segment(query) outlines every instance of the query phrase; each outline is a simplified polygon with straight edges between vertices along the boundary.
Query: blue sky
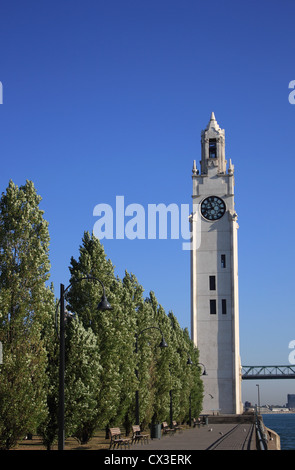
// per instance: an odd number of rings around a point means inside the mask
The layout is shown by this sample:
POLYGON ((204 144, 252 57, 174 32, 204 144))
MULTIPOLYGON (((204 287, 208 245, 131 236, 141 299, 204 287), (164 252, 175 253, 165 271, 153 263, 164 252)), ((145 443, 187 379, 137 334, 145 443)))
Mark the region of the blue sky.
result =
MULTIPOLYGON (((3 102, 0 106, 0 188, 4 192, 10 179, 20 186, 27 179, 32 180, 43 200, 41 205, 49 222, 51 241, 51 278, 58 294, 59 282, 67 284, 69 277, 68 266, 72 255, 76 257, 84 230, 92 231, 96 219, 92 211, 97 204, 103 203, 115 206, 116 196, 123 195, 127 204, 191 204, 192 185, 191 174, 193 160, 200 161, 200 132, 206 126, 213 110, 220 126, 225 129, 227 161, 231 158, 235 167, 236 205, 239 221, 240 338, 242 363, 246 365, 288 364, 289 342, 295 338, 294 321, 294 199, 293 186, 295 105, 289 103, 289 82, 295 79, 294 60, 294 2, 287 0, 234 1, 160 0, 68 0, 14 1, 2 0, 0 8, 0 78, 3 88, 3 102)), ((114 240, 103 240, 107 255, 116 267, 116 273, 122 278, 126 269, 136 275, 147 294, 152 289, 167 312, 173 311, 182 327, 190 327, 190 272, 189 251, 182 251, 182 240, 114 240)), ((295 393, 295 381, 261 382, 261 401, 285 403, 287 393, 295 393)), ((243 399, 256 400, 257 386, 251 381, 243 384, 243 399)))

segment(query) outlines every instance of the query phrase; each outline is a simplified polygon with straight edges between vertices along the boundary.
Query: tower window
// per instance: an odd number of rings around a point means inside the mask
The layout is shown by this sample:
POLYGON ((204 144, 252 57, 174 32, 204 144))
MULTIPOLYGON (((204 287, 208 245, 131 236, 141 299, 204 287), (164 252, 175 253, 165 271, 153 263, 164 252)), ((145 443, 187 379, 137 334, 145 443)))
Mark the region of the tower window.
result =
POLYGON ((211 299, 210 302, 210 314, 214 314, 215 316, 216 312, 216 301, 215 299, 211 299))
POLYGON ((216 277, 214 276, 209 276, 209 289, 212 290, 216 290, 216 277))
POLYGON ((227 312, 227 306, 226 299, 222 299, 222 314, 226 314, 227 312))
POLYGON ((209 139, 209 158, 215 158, 217 157, 216 150, 216 139, 209 139))
POLYGON ((227 255, 223 254, 221 256, 221 266, 222 268, 226 268, 226 256, 227 255))

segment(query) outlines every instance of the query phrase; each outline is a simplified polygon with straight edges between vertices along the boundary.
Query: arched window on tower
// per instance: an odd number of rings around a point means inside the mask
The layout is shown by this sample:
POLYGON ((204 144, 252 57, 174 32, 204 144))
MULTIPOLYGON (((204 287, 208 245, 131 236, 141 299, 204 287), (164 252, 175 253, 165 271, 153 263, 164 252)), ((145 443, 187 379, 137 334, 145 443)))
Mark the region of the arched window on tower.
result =
POLYGON ((209 139, 209 158, 216 158, 217 156, 216 139, 209 139))

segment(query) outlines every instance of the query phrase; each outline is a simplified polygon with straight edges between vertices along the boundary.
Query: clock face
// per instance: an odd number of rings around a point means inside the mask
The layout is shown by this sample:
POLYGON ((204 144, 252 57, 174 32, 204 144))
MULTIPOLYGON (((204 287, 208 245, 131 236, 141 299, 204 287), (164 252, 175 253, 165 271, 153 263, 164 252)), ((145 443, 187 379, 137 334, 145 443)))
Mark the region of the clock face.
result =
POLYGON ((224 214, 226 210, 226 207, 224 202, 221 198, 214 196, 210 196, 203 200, 201 204, 201 214, 208 220, 212 221, 220 219, 224 214))

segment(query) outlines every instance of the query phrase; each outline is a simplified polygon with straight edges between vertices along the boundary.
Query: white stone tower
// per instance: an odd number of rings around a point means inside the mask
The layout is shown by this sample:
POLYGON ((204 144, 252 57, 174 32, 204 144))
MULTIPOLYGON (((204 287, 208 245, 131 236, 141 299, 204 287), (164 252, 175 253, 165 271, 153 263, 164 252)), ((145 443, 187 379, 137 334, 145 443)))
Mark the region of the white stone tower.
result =
POLYGON ((212 111, 210 120, 206 128, 201 134, 201 150, 200 173, 197 169, 195 161, 193 167, 193 212, 191 218, 193 237, 191 255, 191 309, 192 339, 200 354, 200 362, 205 366, 207 375, 202 377, 204 385, 203 413, 238 414, 242 412, 241 391, 241 370, 239 350, 239 324, 238 281, 237 216, 234 205, 234 168, 230 159, 228 169, 225 157, 225 139, 224 130, 220 128, 212 111))

